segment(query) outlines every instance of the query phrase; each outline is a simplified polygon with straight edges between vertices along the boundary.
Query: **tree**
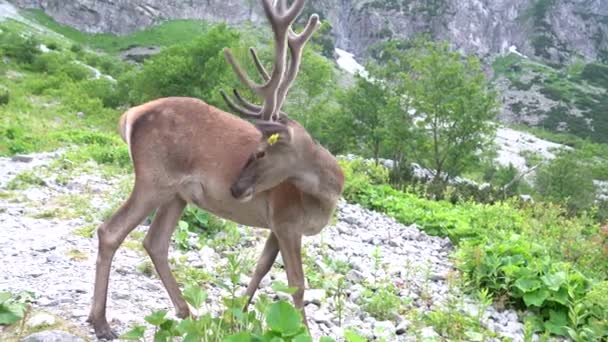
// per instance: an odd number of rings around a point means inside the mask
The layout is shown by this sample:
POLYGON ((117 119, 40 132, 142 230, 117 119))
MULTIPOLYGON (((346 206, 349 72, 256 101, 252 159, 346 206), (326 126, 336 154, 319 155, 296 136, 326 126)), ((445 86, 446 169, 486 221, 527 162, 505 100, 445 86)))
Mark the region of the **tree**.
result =
POLYGON ((223 25, 216 25, 202 36, 189 43, 171 46, 165 49, 160 53, 146 60, 141 70, 134 70, 120 79, 120 86, 124 93, 128 93, 129 104, 139 104, 156 98, 170 96, 187 96, 200 98, 216 106, 225 106, 219 95, 219 89, 223 87, 228 88, 237 84, 228 65, 225 61, 222 51, 224 47, 243 48, 239 46, 239 36, 238 32, 223 25))
POLYGON ((590 169, 578 161, 575 154, 567 152, 561 154, 555 159, 548 164, 538 169, 535 181, 535 188, 539 194, 549 201, 565 204, 570 213, 574 214, 582 210, 588 209, 594 204, 595 198, 595 187, 590 169))
POLYGON ((349 129, 344 130, 341 135, 350 138, 357 144, 359 148, 364 150, 364 154, 370 155, 377 163, 380 156, 381 149, 387 138, 387 114, 390 109, 388 96, 379 82, 372 82, 361 76, 356 76, 356 82, 355 86, 347 90, 340 98, 341 103, 345 119, 350 121, 349 129))
POLYGON ((412 107, 416 109, 415 119, 417 130, 421 133, 417 136, 415 148, 419 161, 437 171, 434 181, 439 181, 459 174, 479 159, 479 151, 489 146, 495 132, 495 126, 491 121, 495 119, 497 112, 497 102, 495 93, 490 90, 477 58, 473 57, 462 57, 459 53, 451 51, 447 44, 417 41, 412 48, 405 52, 401 64, 408 68, 400 73, 403 89, 412 107))

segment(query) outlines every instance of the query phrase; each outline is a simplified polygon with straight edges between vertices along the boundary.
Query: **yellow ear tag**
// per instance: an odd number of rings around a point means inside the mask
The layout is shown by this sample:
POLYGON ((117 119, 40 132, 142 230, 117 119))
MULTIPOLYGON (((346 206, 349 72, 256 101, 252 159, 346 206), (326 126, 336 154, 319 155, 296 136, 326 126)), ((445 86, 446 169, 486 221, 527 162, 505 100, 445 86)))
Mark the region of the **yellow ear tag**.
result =
POLYGON ((270 146, 274 145, 279 139, 280 137, 281 136, 277 133, 275 133, 268 137, 267 142, 270 146))

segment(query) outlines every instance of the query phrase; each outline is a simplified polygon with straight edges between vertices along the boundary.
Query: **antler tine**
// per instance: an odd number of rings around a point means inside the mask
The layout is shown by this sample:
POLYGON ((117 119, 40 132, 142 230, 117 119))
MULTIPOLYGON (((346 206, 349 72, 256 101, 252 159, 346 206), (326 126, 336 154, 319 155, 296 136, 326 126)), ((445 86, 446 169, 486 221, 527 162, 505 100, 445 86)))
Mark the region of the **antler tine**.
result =
MULTIPOLYGON (((264 101, 258 114, 263 120, 269 120, 276 116, 277 112, 280 111, 279 99, 284 98, 279 96, 284 77, 286 73, 287 51, 289 38, 292 34, 291 25, 295 19, 301 12, 304 6, 304 0, 295 0, 289 8, 285 9, 287 4, 286 0, 278 0, 276 10, 270 0, 262 0, 262 4, 267 18, 271 25, 274 34, 275 44, 275 61, 272 72, 269 76, 253 49, 250 49, 255 65, 265 82, 263 85, 257 84, 250 79, 236 61, 229 49, 225 49, 224 52, 226 59, 241 82, 251 89, 256 94, 263 97, 264 101)), ((242 114, 250 116, 254 113, 249 108, 253 108, 254 105, 241 98, 244 101, 238 101, 247 108, 242 107, 234 103, 225 93, 221 93, 230 108, 242 114)), ((290 51, 293 56, 290 45, 290 51)))
POLYGON ((224 90, 220 90, 220 93, 229 108, 235 112, 242 115, 247 116, 258 119, 260 118, 260 114, 259 111, 260 107, 257 108, 258 111, 250 110, 250 108, 244 108, 239 105, 238 105, 226 94, 224 90))
POLYGON ((314 32, 319 26, 319 18, 317 14, 313 14, 310 18, 304 30, 299 34, 297 34, 290 29, 288 40, 288 44, 291 57, 289 66, 279 88, 278 95, 278 108, 281 108, 288 92, 296 77, 299 70, 304 45, 306 44, 314 32))
POLYGON ((252 47, 251 46, 249 50, 255 65, 257 69, 264 81, 269 81, 270 77, 268 73, 258 57, 257 54, 256 50, 252 47))
MULTIPOLYGON (((261 110, 261 106, 253 104, 244 98, 243 97, 237 89, 233 89, 233 92, 236 99, 241 105, 242 106, 250 111, 258 112, 261 110)), ((278 115, 279 113, 278 117, 284 116, 288 115, 284 112, 279 110, 278 115)), ((259 118, 259 114, 255 116, 259 118)))

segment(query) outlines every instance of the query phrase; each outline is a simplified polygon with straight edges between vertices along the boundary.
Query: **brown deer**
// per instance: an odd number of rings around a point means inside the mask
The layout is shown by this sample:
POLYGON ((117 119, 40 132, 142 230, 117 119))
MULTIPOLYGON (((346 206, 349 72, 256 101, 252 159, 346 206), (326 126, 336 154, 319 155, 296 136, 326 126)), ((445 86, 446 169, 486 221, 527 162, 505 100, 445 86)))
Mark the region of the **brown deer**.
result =
POLYGON ((98 338, 112 339, 118 337, 106 321, 106 302, 111 264, 114 254, 125 238, 146 216, 156 210, 156 215, 143 242, 176 310, 177 316, 183 318, 191 314, 168 264, 168 253, 170 238, 186 204, 191 203, 218 216, 249 226, 269 229, 270 233, 246 292, 249 305, 261 280, 267 273, 280 251, 283 258, 289 286, 298 289, 293 295, 294 305, 303 311, 304 278, 301 256, 301 236, 317 234, 327 223, 343 190, 343 174, 335 158, 325 149, 314 141, 303 127, 286 116, 280 109, 299 68, 303 47, 318 26, 318 16, 311 16, 303 32, 295 35, 290 26, 302 10, 305 0, 296 0, 288 8, 285 0, 279 0, 275 7, 270 0, 262 0, 264 11, 273 29, 275 41, 275 58, 272 73, 268 74, 252 48, 251 53, 258 70, 266 82, 261 85, 253 83, 236 63, 229 50, 225 50, 226 57, 241 81, 264 99, 262 106, 249 103, 235 90, 236 103, 222 92, 229 107, 239 114, 258 118, 256 125, 193 98, 162 98, 130 109, 120 117, 119 132, 128 145, 135 172, 135 183, 130 197, 98 230, 99 241, 93 301, 89 317, 98 338), (289 47, 289 65, 287 53, 289 47))

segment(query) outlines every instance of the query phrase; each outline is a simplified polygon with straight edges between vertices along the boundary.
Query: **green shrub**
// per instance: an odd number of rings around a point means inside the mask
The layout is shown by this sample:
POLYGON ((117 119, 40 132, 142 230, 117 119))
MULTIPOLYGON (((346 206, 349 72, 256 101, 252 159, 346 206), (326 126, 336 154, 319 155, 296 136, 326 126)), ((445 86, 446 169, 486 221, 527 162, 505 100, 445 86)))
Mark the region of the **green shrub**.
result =
POLYGON ((8 88, 1 86, 0 87, 0 105, 5 105, 9 103, 10 97, 10 92, 8 88))
POLYGON ((84 96, 91 98, 97 98, 101 100, 104 107, 114 108, 122 104, 122 96, 118 95, 118 90, 116 84, 112 81, 106 78, 102 77, 102 78, 86 80, 80 83, 80 87, 82 92, 84 96))
POLYGON ((577 213, 583 210, 590 209, 595 200, 595 187, 590 169, 584 165, 571 154, 566 153, 559 156, 548 164, 538 169, 535 184, 536 191, 547 200, 566 205, 572 213, 577 213))
POLYGON ((3 55, 13 58, 19 63, 28 64, 32 64, 37 56, 41 54, 39 47, 40 42, 32 37, 25 37, 17 33, 7 32, 3 31, 0 35, 0 50, 3 55))
POLYGON ((596 86, 604 88, 608 88, 608 65, 599 64, 595 63, 590 63, 585 66, 581 74, 581 78, 596 86))

